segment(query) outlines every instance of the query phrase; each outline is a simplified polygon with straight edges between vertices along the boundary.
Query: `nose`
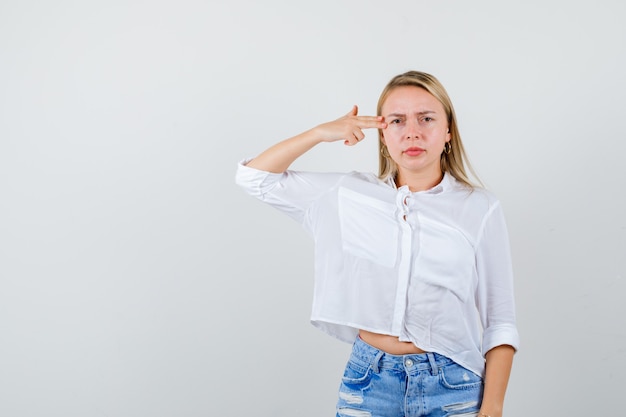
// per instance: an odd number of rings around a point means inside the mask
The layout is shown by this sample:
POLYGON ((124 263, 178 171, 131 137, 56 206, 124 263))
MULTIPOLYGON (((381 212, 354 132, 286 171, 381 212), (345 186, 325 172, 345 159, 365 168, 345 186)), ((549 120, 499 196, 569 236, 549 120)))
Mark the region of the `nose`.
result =
POLYGON ((418 122, 415 120, 409 120, 408 122, 407 120, 406 131, 406 138, 409 139, 413 139, 413 138, 417 139, 420 137, 421 133, 418 122))

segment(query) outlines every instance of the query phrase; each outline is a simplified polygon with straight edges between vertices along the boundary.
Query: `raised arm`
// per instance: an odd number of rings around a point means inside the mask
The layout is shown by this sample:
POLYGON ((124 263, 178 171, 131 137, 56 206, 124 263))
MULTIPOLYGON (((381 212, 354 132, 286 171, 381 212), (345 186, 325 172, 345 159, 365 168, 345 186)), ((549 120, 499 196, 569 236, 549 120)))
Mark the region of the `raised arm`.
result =
POLYGON ((355 104, 350 112, 338 119, 330 122, 324 123, 293 137, 280 142, 270 147, 248 163, 247 166, 264 171, 276 173, 284 172, 299 157, 321 142, 331 142, 343 140, 346 145, 353 146, 365 137, 362 129, 375 128, 385 128, 386 124, 381 116, 358 116, 358 108, 355 104))

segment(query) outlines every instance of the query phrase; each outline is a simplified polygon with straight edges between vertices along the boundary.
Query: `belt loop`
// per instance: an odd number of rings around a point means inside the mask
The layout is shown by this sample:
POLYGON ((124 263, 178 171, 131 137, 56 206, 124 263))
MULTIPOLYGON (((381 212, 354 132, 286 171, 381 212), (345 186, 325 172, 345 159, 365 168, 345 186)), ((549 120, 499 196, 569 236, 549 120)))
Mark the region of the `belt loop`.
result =
POLYGON ((372 369, 377 375, 379 372, 379 363, 384 353, 382 350, 379 350, 379 351, 375 357, 372 364, 372 369))
POLYGON ((427 355, 428 358, 431 366, 431 372, 433 376, 437 375, 438 373, 438 368, 437 364, 435 360, 434 354, 432 352, 428 352, 427 355))

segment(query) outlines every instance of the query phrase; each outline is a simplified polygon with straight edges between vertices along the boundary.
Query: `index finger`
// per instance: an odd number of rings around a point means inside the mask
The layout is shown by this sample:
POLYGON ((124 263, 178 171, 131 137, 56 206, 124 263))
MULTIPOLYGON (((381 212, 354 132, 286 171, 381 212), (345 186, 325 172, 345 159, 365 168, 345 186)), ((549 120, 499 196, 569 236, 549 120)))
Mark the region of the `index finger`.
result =
POLYGON ((383 121, 383 116, 356 116, 356 123, 359 128, 374 128, 383 129, 387 127, 387 123, 383 121))

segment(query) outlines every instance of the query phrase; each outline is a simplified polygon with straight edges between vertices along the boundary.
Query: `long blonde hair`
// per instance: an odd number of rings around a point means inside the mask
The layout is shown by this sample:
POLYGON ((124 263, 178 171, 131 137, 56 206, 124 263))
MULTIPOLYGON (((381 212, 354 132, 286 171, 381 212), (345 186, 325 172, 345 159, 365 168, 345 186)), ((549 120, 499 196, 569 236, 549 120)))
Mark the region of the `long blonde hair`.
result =
MULTIPOLYGON (((443 152, 440 159, 440 165, 443 173, 448 172, 460 182, 471 188, 478 186, 467 176, 466 167, 478 183, 482 184, 470 164, 462 143, 453 106, 451 101, 443 85, 433 76, 423 72, 409 71, 392 78, 383 90, 380 96, 377 107, 377 115, 381 116, 382 106, 392 90, 402 86, 413 86, 424 89, 436 98, 443 106, 446 113, 450 135, 450 145, 451 149, 449 153, 443 152)), ((396 178, 398 171, 397 165, 390 156, 383 141, 382 129, 378 129, 379 143, 379 178, 383 179, 389 177, 396 178)))

